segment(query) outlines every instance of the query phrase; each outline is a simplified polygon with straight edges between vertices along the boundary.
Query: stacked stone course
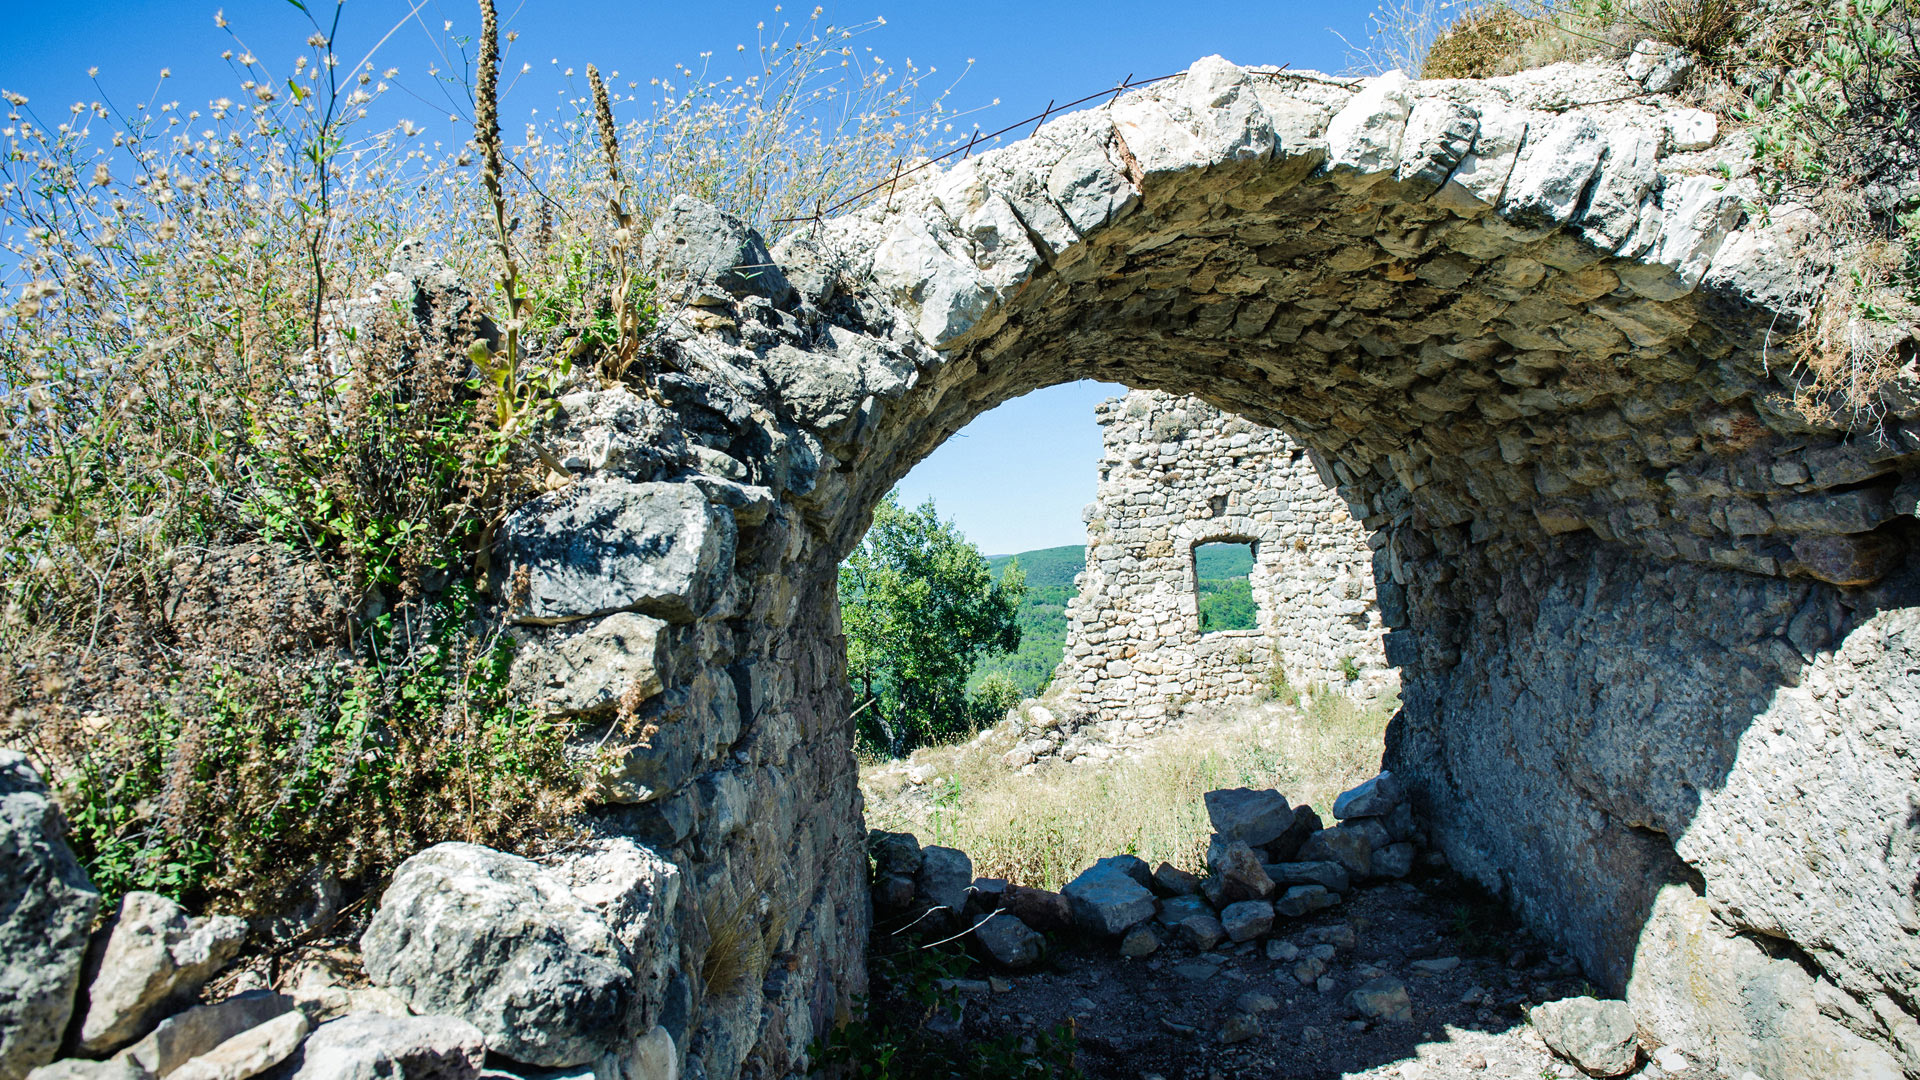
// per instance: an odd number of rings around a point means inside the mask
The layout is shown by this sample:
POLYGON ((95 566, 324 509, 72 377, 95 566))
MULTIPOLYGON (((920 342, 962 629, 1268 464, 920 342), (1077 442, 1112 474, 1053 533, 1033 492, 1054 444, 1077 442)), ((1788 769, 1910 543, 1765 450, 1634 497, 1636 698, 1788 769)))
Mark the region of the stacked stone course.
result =
POLYGON ((1129 734, 1139 734, 1177 716, 1184 704, 1259 695, 1278 674, 1296 688, 1319 684, 1370 699, 1398 687, 1397 675, 1386 665, 1368 538, 1309 451, 1285 435, 1192 398, 1137 390, 1097 408, 1104 444, 1096 500, 1088 509, 1087 565, 1068 609, 1069 630, 1063 658, 1053 677, 1082 717, 1121 721, 1129 734), (1194 549, 1212 542, 1247 543, 1255 556, 1249 580, 1257 611, 1256 629, 1200 632, 1194 549))

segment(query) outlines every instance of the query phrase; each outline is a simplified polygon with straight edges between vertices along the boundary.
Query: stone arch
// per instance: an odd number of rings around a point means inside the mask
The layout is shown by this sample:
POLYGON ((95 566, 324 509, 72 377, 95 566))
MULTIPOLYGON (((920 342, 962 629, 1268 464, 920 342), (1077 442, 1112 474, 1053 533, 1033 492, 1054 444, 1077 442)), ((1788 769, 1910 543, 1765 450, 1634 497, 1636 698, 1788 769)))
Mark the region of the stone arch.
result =
MULTIPOLYGON (((676 853, 697 893, 749 890, 788 910, 759 979, 718 994, 684 988, 676 1042, 712 1076, 777 1073, 856 990, 865 907, 833 569, 869 524, 872 505, 918 460, 984 410, 1034 388, 1087 377, 1188 394, 1290 433, 1315 454, 1370 534, 1392 661, 1407 673, 1387 752, 1454 865, 1499 891, 1608 989, 1627 991, 1646 1029, 1775 1077, 1920 1074, 1909 806, 1920 730, 1920 589, 1906 557, 1920 470, 1920 408, 1892 400, 1873 432, 1826 428, 1800 413, 1779 334, 1802 318, 1821 256, 1801 212, 1745 213, 1758 189, 1719 170, 1711 117, 1645 95, 1616 68, 1561 68, 1481 83, 1338 80, 1239 68, 1213 57, 1177 79, 1047 123, 1031 139, 963 162, 858 213, 788 239, 773 253, 700 206, 676 203, 648 246, 696 284, 669 315, 662 408, 616 389, 568 399, 556 439, 585 479, 530 505, 502 528, 502 573, 527 575, 539 625, 641 610, 666 622, 659 648, 672 677, 648 709, 660 729, 615 771, 610 819, 676 853)), ((686 915, 689 964, 705 931, 686 915)))

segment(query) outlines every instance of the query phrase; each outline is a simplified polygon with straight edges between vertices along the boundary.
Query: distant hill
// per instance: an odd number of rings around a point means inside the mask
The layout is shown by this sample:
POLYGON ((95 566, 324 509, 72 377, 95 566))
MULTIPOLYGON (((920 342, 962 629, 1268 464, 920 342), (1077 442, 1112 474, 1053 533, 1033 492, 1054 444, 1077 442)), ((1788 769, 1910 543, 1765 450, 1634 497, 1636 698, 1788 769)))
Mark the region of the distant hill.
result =
MULTIPOLYGON (((1073 579, 1085 566, 1085 546, 1068 545, 988 558, 989 567, 997 577, 1016 558, 1026 575, 1027 592, 1017 617, 1022 630, 1022 646, 1013 654, 982 659, 970 681, 976 686, 989 675, 1002 674, 1010 678, 1026 697, 1039 696, 1062 657, 1067 630, 1065 607, 1074 594, 1073 579)), ((1245 578, 1252 566, 1251 551, 1244 545, 1216 544, 1202 546, 1196 554, 1203 626, 1208 630, 1252 628, 1254 604, 1245 578)))
POLYGON ((1072 586, 1074 577, 1085 567, 1085 548, 1081 545, 1067 545, 1009 555, 991 556, 988 560, 989 567, 997 576, 1010 561, 1018 559, 1025 573, 1028 586, 1072 586))
POLYGON ((1196 577, 1202 580, 1216 580, 1245 577, 1250 573, 1253 563, 1251 550, 1246 544, 1205 544, 1196 550, 1196 577))
MULTIPOLYGON (((1018 559, 1025 573, 1029 586, 1072 586, 1074 577, 1085 567, 1085 548, 1081 545, 1068 545, 1014 554, 992 556, 987 559, 990 568, 996 575, 1012 560, 1018 559)), ((1253 564, 1251 550, 1244 544, 1209 544, 1197 549, 1198 577, 1202 579, 1225 579, 1247 576, 1253 564)))

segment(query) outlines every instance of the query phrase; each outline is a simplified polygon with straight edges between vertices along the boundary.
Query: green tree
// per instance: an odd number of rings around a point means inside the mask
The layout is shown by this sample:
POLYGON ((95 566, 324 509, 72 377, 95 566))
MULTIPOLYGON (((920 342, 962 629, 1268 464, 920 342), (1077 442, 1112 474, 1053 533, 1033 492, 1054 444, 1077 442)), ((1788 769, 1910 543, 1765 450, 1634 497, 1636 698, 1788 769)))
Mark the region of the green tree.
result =
POLYGON ((1198 608, 1202 633, 1257 629, 1257 608, 1253 599, 1248 578, 1242 577, 1223 579, 1201 579, 1198 583, 1198 608))
POLYGON ((932 501, 908 511, 890 493, 876 509, 871 529, 840 569, 839 592, 857 734, 864 748, 896 756, 915 747, 963 735, 992 720, 1007 707, 1008 688, 1000 684, 969 697, 967 681, 980 657, 1013 652, 1022 641, 1017 612, 1026 589, 1024 573, 1016 563, 1005 568, 997 581, 980 551, 949 521, 941 521, 932 501))

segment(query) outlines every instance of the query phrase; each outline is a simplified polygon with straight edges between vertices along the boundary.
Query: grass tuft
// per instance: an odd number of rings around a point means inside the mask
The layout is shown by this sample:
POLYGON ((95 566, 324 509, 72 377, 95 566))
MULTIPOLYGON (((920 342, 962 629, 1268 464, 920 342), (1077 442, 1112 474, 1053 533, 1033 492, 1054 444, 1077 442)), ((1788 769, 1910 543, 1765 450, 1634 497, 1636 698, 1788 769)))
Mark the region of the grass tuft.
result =
POLYGON ((1275 787, 1296 803, 1309 803, 1329 822, 1334 797, 1379 771, 1384 732, 1392 707, 1362 707, 1340 694, 1322 691, 1307 694, 1305 710, 1277 704, 1228 706, 1188 721, 1183 728, 1150 741, 1138 754, 1099 764, 1048 764, 1028 776, 1006 769, 999 760, 1007 747, 991 739, 917 752, 910 761, 929 777, 923 786, 906 783, 896 767, 870 768, 862 772, 870 827, 914 833, 922 842, 955 846, 972 857, 976 874, 1055 891, 1100 857, 1132 853, 1152 863, 1164 860, 1189 871, 1203 871, 1210 827, 1202 798, 1206 791, 1227 787, 1275 787))

